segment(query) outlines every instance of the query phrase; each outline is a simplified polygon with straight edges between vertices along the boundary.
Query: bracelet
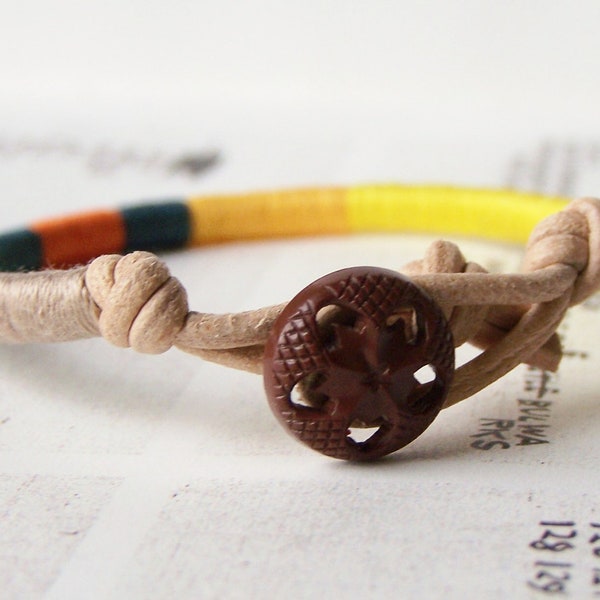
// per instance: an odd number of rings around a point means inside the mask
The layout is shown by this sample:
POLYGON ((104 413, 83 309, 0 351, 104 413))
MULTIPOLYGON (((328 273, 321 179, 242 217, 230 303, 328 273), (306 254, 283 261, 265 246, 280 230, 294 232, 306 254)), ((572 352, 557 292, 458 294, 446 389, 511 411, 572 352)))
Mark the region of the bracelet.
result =
POLYGON ((188 198, 37 222, 29 228, 0 235, 0 343, 60 342, 102 335, 112 344, 148 353, 161 353, 173 346, 207 360, 263 375, 270 408, 289 433, 325 455, 348 460, 375 459, 399 449, 419 437, 440 411, 476 393, 523 362, 547 370, 557 370, 562 351, 556 329, 568 308, 585 300, 600 287, 600 200, 584 199, 572 201, 510 191, 465 189, 437 186, 364 186, 188 198), (526 242, 522 270, 514 274, 490 274, 476 263, 467 262, 455 244, 441 240, 430 245, 422 259, 405 266, 402 273, 373 267, 353 267, 328 274, 309 285, 288 303, 235 314, 200 313, 189 310, 185 290, 152 252, 236 240, 365 231, 400 231, 475 235, 503 241, 526 242), (483 350, 475 358, 455 369, 454 349, 467 342, 483 350))

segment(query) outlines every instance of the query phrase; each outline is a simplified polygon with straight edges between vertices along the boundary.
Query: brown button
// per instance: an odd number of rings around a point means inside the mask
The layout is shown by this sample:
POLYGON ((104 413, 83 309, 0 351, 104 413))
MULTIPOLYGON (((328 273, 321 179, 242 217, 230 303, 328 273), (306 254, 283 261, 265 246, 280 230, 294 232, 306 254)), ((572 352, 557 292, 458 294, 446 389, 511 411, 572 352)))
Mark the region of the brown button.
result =
POLYGON ((381 457, 410 443, 428 427, 442 407, 454 372, 454 348, 450 329, 439 307, 410 280, 392 271, 370 267, 355 267, 334 272, 310 284, 289 303, 276 321, 265 349, 264 382, 271 409, 289 432, 314 449, 332 457, 351 460, 363 460, 381 457))

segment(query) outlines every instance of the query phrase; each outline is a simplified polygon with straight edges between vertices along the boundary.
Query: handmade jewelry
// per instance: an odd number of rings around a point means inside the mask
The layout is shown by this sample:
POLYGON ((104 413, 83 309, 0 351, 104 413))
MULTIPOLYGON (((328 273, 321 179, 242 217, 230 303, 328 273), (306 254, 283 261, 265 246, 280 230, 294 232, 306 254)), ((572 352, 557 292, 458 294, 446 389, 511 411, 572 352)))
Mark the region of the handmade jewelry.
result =
POLYGON ((58 342, 101 335, 115 345, 155 354, 174 346, 210 361, 263 374, 269 403, 277 418, 292 435, 328 456, 352 460, 374 459, 401 448, 422 433, 440 411, 476 393, 521 363, 555 371, 562 355, 556 329, 568 308, 585 300, 600 287, 600 200, 589 199, 573 201, 514 192, 427 186, 364 186, 192 198, 43 221, 0 237, 0 341, 7 343, 58 342), (481 236, 509 242, 527 242, 520 274, 491 274, 475 263, 467 262, 456 245, 442 240, 431 245, 422 260, 406 265, 402 274, 373 267, 346 268, 315 281, 289 303, 241 313, 220 315, 190 311, 184 288, 151 252, 234 240, 359 232, 363 231, 402 231, 481 236), (454 348, 468 342, 483 350, 469 362, 455 369, 454 348), (372 436, 359 442, 348 434, 354 427, 376 430, 372 436))

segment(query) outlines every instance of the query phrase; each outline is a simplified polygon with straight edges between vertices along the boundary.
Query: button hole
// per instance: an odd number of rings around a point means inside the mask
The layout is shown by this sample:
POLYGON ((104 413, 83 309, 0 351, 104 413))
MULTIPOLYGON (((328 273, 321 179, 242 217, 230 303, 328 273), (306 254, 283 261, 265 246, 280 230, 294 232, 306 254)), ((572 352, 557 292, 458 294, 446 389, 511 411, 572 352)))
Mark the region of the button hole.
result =
POLYGON ((385 324, 388 328, 397 328, 402 327, 404 331, 404 336, 407 344, 416 344, 419 336, 419 324, 416 312, 413 307, 407 306, 401 307, 392 314, 386 317, 385 324))
POLYGON ((317 372, 308 375, 299 381, 291 390, 289 396, 291 404, 298 408, 313 408, 322 409, 328 399, 327 395, 317 392, 316 389, 325 379, 325 375, 321 373, 317 372))
POLYGON ((376 426, 374 427, 349 427, 348 429, 347 438, 358 444, 364 444, 376 435, 380 430, 382 426, 376 426))
POLYGON ((426 364, 415 372, 414 375, 415 378, 419 384, 424 385, 431 382, 435 380, 437 376, 435 371, 431 364, 426 364))

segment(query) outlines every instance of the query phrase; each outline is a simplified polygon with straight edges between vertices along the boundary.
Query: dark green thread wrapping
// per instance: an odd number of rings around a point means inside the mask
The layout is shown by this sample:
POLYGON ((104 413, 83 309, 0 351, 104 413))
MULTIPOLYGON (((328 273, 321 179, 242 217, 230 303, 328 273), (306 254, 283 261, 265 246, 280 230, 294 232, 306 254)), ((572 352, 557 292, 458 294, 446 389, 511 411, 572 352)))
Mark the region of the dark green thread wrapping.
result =
POLYGON ((0 235, 0 271, 28 271, 40 269, 43 263, 42 248, 42 243, 39 235, 29 230, 23 229, 0 235))
POLYGON ((124 221, 126 232, 126 251, 142 250, 153 251, 176 249, 185 247, 190 236, 191 222, 189 210, 183 202, 176 201, 165 203, 138 206, 124 209, 120 212, 124 221))

